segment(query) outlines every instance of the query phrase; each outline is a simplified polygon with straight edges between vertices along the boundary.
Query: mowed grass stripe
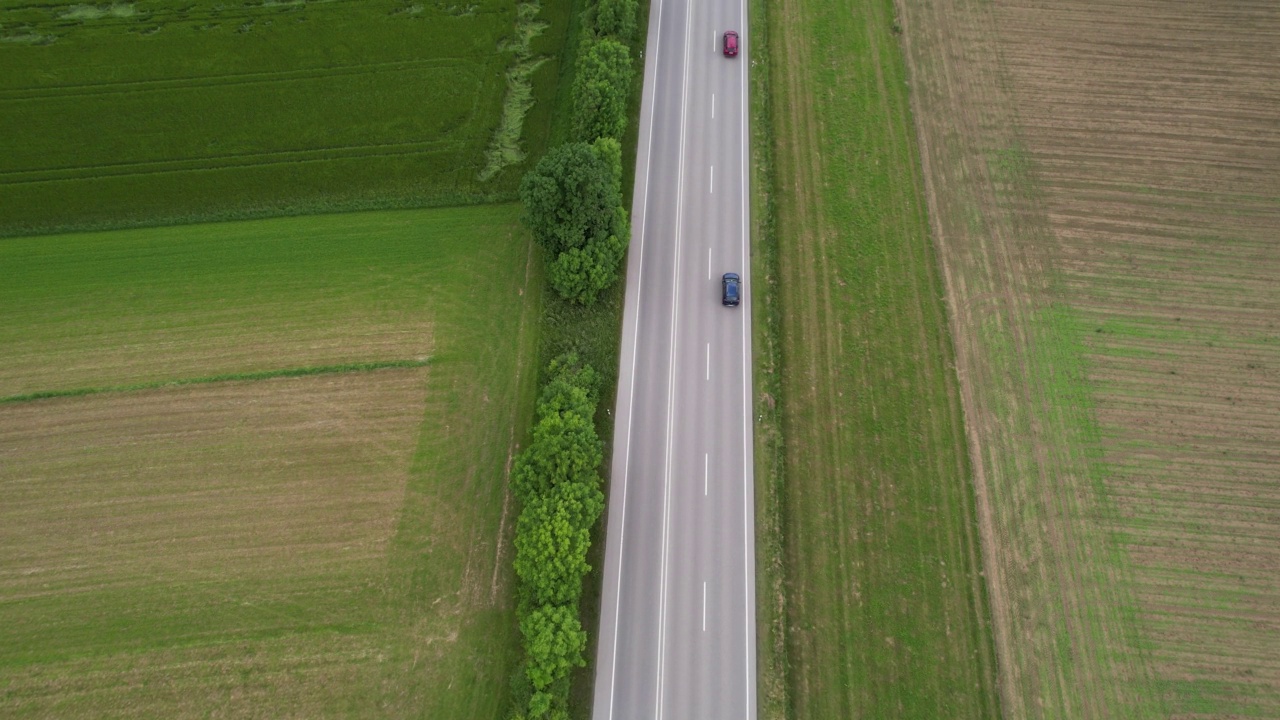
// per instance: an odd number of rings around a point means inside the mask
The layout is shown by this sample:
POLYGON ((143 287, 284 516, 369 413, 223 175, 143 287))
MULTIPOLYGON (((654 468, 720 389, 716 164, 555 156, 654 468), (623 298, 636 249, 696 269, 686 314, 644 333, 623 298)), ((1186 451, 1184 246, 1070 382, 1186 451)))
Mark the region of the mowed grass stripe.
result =
POLYGON ((429 359, 372 362, 282 369, 243 373, 233 373, 193 378, 185 378, 166 381, 116 386, 45 391, 0 397, 0 404, 69 397, 75 397, 105 393, 137 391, 191 385, 239 381, 255 381, 269 379, 343 373, 364 372, 396 368, 411 368, 422 367, 430 363, 429 359))
POLYGON ((853 4, 782 0, 769 9, 772 67, 783 368, 782 412, 785 441, 785 535, 790 716, 797 718, 999 717, 994 654, 983 585, 965 438, 940 283, 923 205, 899 45, 892 32, 893 3, 874 0, 853 4))

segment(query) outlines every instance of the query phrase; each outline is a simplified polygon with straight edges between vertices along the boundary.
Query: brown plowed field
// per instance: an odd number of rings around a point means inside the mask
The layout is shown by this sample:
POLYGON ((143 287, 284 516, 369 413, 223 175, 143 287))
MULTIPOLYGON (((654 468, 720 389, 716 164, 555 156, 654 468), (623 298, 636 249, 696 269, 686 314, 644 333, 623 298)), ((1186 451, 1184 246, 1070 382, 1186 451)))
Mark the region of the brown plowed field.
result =
POLYGON ((933 228, 945 277, 977 494, 1006 717, 1277 717, 1280 713, 1280 57, 1280 4, 1267 0, 1217 0, 1207 3, 1136 1, 939 0, 900 5, 933 228))
POLYGON ((85 717, 111 708, 123 715, 171 716, 216 712, 242 714, 266 706, 317 716, 341 695, 334 681, 375 681, 378 663, 358 661, 360 653, 385 653, 390 644, 367 637, 386 620, 369 597, 383 580, 422 420, 428 368, 212 385, 17 404, 0 413, 0 447, 4 447, 0 517, 0 614, 6 661, 4 712, 85 717), (218 666, 250 680, 230 697, 220 695, 218 666), (207 647, 226 634, 239 651, 207 647), (362 635, 345 648, 323 636, 362 635), (272 636, 270 652, 254 640, 272 636), (288 681, 264 681, 277 672, 288 681))

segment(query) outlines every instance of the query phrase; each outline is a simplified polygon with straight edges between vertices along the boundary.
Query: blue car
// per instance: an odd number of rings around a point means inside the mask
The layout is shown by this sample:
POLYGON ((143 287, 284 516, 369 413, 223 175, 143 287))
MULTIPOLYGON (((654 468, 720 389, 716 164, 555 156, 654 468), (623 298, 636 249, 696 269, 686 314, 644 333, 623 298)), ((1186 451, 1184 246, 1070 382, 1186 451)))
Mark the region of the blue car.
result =
POLYGON ((726 306, 738 306, 740 302, 740 277, 735 273, 725 273, 722 279, 722 303, 726 306))

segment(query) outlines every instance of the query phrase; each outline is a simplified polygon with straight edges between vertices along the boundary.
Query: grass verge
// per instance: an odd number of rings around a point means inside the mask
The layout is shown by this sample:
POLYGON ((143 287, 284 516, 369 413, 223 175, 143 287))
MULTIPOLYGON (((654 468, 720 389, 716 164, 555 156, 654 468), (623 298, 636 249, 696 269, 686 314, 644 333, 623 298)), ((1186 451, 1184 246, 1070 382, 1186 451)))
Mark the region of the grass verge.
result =
MULTIPOLYGON (((781 554, 761 559, 766 571, 780 574, 761 583, 762 637, 773 641, 760 657, 787 677, 783 688, 762 685, 762 709, 774 717, 999 717, 994 651, 981 567, 971 477, 942 291, 921 192, 921 180, 892 1, 868 0, 853 4, 780 0, 756 11, 767 24, 770 128, 756 138, 773 144, 763 172, 774 175, 756 223, 766 234, 756 251, 766 268, 776 246, 778 276, 776 338, 764 338, 756 372, 764 388, 778 388, 783 446, 764 427, 763 478, 762 529, 781 533, 781 554), (770 382, 774 362, 780 362, 781 383, 770 382)), ((767 303, 761 333, 775 331, 767 303)))
POLYGON ((776 228, 774 142, 770 77, 772 65, 772 39, 769 22, 770 6, 767 0, 751 0, 749 5, 753 70, 750 75, 751 183, 751 264, 756 280, 753 298, 753 405, 757 414, 754 434, 756 530, 757 642, 757 696, 759 717, 765 720, 784 720, 789 709, 789 670, 786 647, 787 598, 784 549, 785 451, 779 402, 782 397, 781 374, 781 330, 782 310, 779 305, 778 233, 776 228))

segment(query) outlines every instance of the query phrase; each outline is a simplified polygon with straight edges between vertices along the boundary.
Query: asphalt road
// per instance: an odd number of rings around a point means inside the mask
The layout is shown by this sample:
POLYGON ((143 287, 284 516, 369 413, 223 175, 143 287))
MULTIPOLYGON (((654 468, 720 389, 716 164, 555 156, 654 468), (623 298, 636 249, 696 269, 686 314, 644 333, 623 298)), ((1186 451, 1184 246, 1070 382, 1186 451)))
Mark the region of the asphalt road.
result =
POLYGON ((752 471, 750 359, 751 277, 748 266, 747 223, 747 73, 750 43, 744 0, 653 0, 645 58, 631 250, 629 254, 593 715, 594 720, 755 720, 756 714, 754 507, 752 471), (743 277, 743 302, 734 309, 720 305, 721 275, 734 271, 743 277), (722 56, 721 35, 728 28, 740 32, 740 54, 735 59, 722 56))

